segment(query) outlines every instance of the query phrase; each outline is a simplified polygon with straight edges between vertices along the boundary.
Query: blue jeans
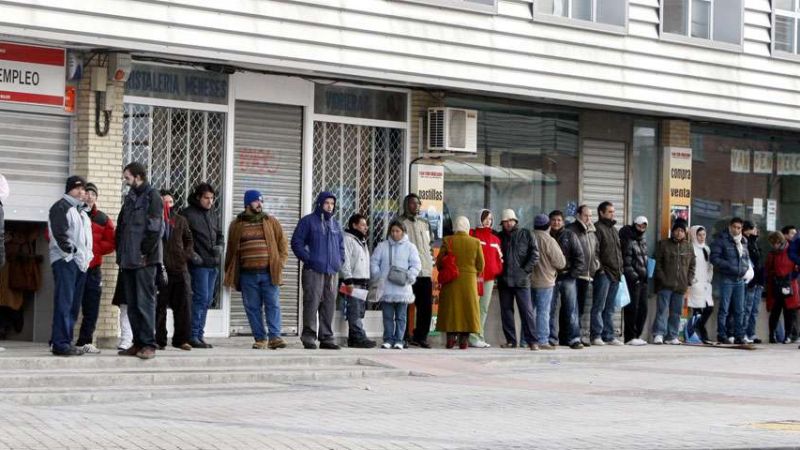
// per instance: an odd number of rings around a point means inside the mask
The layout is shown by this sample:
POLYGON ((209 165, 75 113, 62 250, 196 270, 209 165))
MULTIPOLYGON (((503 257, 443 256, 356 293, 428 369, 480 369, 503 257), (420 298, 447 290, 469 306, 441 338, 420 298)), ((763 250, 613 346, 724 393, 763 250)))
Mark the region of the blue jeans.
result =
POLYGON ((239 277, 244 307, 255 340, 275 339, 281 335, 281 317, 279 297, 279 286, 272 284, 270 273, 265 270, 264 272, 241 272, 239 277), (265 314, 268 331, 268 335, 264 325, 264 318, 265 314))
POLYGON ((746 300, 744 308, 744 319, 745 336, 752 339, 756 337, 756 327, 761 299, 764 287, 759 285, 754 285, 754 286, 746 289, 746 300))
POLYGON ((74 261, 67 262, 62 259, 51 264, 54 278, 54 307, 50 341, 54 352, 62 353, 71 349, 75 322, 80 308, 86 276, 85 272, 81 272, 74 261))
POLYGON ((614 340, 614 332, 613 317, 615 309, 615 299, 619 286, 619 281, 615 281, 607 274, 604 272, 596 275, 593 281, 593 299, 591 309, 590 337, 593 340, 599 337, 606 342, 614 340))
POLYGON ((720 298, 718 312, 717 336, 719 340, 724 340, 730 336, 732 331, 735 339, 741 339, 745 336, 744 323, 744 309, 745 287, 744 281, 740 280, 722 279, 720 286, 720 298), (734 320, 734 330, 728 330, 726 327, 728 314, 731 308, 734 320))
POLYGON ((382 302, 381 306, 382 310, 384 328, 383 339, 384 343, 389 343, 393 345, 400 343, 402 345, 407 321, 407 316, 408 304, 401 302, 382 302))
POLYGON ((365 314, 366 306, 366 301, 350 296, 345 296, 346 304, 346 317, 348 324, 348 341, 359 341, 367 339, 365 331, 363 327, 363 318, 365 314))
POLYGON ((567 331, 568 342, 570 345, 580 340, 580 328, 577 307, 577 300, 576 279, 572 278, 567 278, 556 281, 556 285, 553 291, 550 315, 550 339, 551 343, 559 344, 559 297, 561 302, 562 315, 569 317, 569 328, 567 331))
POLYGON ((535 288, 531 289, 531 294, 533 298, 533 308, 536 314, 534 335, 537 343, 540 345, 548 344, 548 339, 550 332, 550 312, 554 288, 535 288))
POLYGON ((653 326, 653 336, 662 335, 666 341, 677 338, 680 325, 680 317, 683 304, 684 294, 665 289, 658 292, 657 308, 653 326), (664 316, 667 314, 668 318, 664 316))
POLYGON ((217 268, 198 267, 192 266, 190 270, 192 285, 192 318, 191 341, 202 341, 204 337, 204 328, 206 323, 207 313, 213 299, 216 287, 218 272, 217 268))
POLYGON ((98 318, 102 291, 102 274, 100 266, 88 269, 86 273, 86 278, 84 292, 82 297, 81 308, 83 315, 79 335, 76 346, 81 346, 93 343, 93 335, 95 331, 98 318))

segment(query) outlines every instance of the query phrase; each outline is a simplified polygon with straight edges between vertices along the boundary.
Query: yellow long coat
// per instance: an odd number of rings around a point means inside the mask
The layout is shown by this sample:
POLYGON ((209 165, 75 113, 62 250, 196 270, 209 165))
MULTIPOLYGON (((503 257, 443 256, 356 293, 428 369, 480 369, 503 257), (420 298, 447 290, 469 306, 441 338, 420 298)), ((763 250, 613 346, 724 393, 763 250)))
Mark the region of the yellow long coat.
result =
POLYGON ((479 240, 470 236, 465 232, 457 232, 452 236, 446 237, 437 258, 437 268, 441 268, 441 260, 450 251, 454 252, 459 272, 459 277, 451 283, 442 286, 440 293, 437 323, 436 330, 444 332, 480 332, 480 326, 479 299, 477 287, 477 277, 484 269, 484 259, 479 240))

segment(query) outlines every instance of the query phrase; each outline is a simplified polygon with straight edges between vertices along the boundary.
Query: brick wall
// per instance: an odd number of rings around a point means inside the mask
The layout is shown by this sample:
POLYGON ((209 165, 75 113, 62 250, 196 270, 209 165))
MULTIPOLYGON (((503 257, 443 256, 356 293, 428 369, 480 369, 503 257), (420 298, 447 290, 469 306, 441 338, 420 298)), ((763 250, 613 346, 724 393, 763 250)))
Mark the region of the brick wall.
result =
POLYGON ((690 128, 690 122, 683 120, 663 120, 661 124, 661 136, 662 146, 667 147, 690 147, 691 143, 690 128))
MULTIPOLYGON (((80 83, 76 105, 76 143, 71 165, 71 171, 86 177, 88 181, 96 184, 99 191, 98 208, 105 212, 115 222, 121 206, 122 130, 122 101, 124 89, 122 82, 109 82, 115 89, 105 93, 114 97, 115 101, 107 136, 98 136, 95 131, 95 94, 90 88, 91 84, 92 68, 105 63, 105 58, 97 55, 91 64, 85 68, 85 77, 80 83)), ((96 344, 101 347, 115 347, 119 330, 118 321, 118 308, 111 304, 117 277, 117 268, 115 262, 115 255, 111 254, 103 261, 103 291, 97 329, 95 334, 96 344)), ((101 113, 101 129, 103 117, 101 113)))

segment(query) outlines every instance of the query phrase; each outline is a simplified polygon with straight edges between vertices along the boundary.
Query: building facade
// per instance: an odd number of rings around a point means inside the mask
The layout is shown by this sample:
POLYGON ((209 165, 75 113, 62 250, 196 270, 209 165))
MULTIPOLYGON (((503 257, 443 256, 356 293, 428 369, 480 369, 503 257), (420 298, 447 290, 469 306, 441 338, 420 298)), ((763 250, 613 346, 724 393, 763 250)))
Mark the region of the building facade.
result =
MULTIPOLYGON (((714 229, 733 214, 749 218, 768 230, 800 221, 796 184, 800 175, 800 61, 798 54, 798 0, 265 0, 255 1, 21 0, 4 3, 0 27, 0 42, 63 51, 64 90, 72 89, 75 108, 0 97, 0 168, 13 186, 5 220, 41 224, 65 174, 76 172, 102 182, 101 205, 115 217, 121 198, 120 168, 132 159, 146 162, 155 185, 174 188, 183 203, 194 182, 209 181, 220 187, 219 216, 225 223, 240 211, 243 190, 256 188, 264 192, 267 208, 291 232, 297 220, 311 209, 317 190, 331 190, 340 198, 338 216, 343 221, 353 212, 366 212, 373 224, 373 243, 384 237, 387 223, 409 188, 410 165, 420 162, 444 165, 444 203, 450 216, 465 215, 475 222, 480 208, 514 208, 526 227, 537 213, 560 209, 570 214, 579 204, 613 200, 622 223, 638 215, 651 216, 650 245, 669 228, 670 217, 683 216, 714 229), (477 151, 466 158, 428 152, 426 142, 427 110, 432 106, 477 110, 477 151), (118 53, 132 59, 127 81, 112 81, 118 53), (82 76, 74 75, 73 65, 82 66, 82 76)), ((224 336, 249 332, 239 296, 220 288, 206 335, 224 336)), ((285 334, 297 334, 300 314, 299 263, 290 258, 281 295, 285 334)), ((111 340, 116 333, 115 312, 106 293, 98 338, 111 340)), ((26 314, 35 329, 50 327, 44 302, 34 301, 26 314)), ((114 286, 115 272, 112 257, 107 262, 106 286, 114 286)), ((45 341, 47 336, 32 331, 24 336, 45 341)), ((45 285, 33 297, 51 296, 45 285)), ((0 79, 0 92, 14 88, 0 79)))

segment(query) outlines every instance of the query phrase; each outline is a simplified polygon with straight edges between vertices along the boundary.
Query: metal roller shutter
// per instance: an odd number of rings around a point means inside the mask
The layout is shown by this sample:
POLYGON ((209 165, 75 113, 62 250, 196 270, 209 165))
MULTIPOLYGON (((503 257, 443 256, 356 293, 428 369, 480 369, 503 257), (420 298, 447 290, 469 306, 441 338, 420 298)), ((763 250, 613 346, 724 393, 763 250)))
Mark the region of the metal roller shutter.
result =
POLYGON ((21 220, 46 221, 49 208, 63 193, 65 181, 69 174, 70 117, 7 111, 0 110, 0 172, 8 179, 12 192, 5 205, 6 220, 21 220))
MULTIPOLYGON (((242 201, 245 190, 256 189, 262 193, 266 212, 276 217, 280 222, 289 241, 301 214, 302 121, 303 107, 241 101, 237 101, 235 106, 233 192, 234 216, 242 211, 242 201)), ((282 319, 282 334, 298 334, 299 292, 299 263, 290 250, 288 262, 284 270, 280 296, 282 319)), ((230 325, 231 334, 250 334, 251 332, 239 292, 234 291, 231 298, 230 325)))

